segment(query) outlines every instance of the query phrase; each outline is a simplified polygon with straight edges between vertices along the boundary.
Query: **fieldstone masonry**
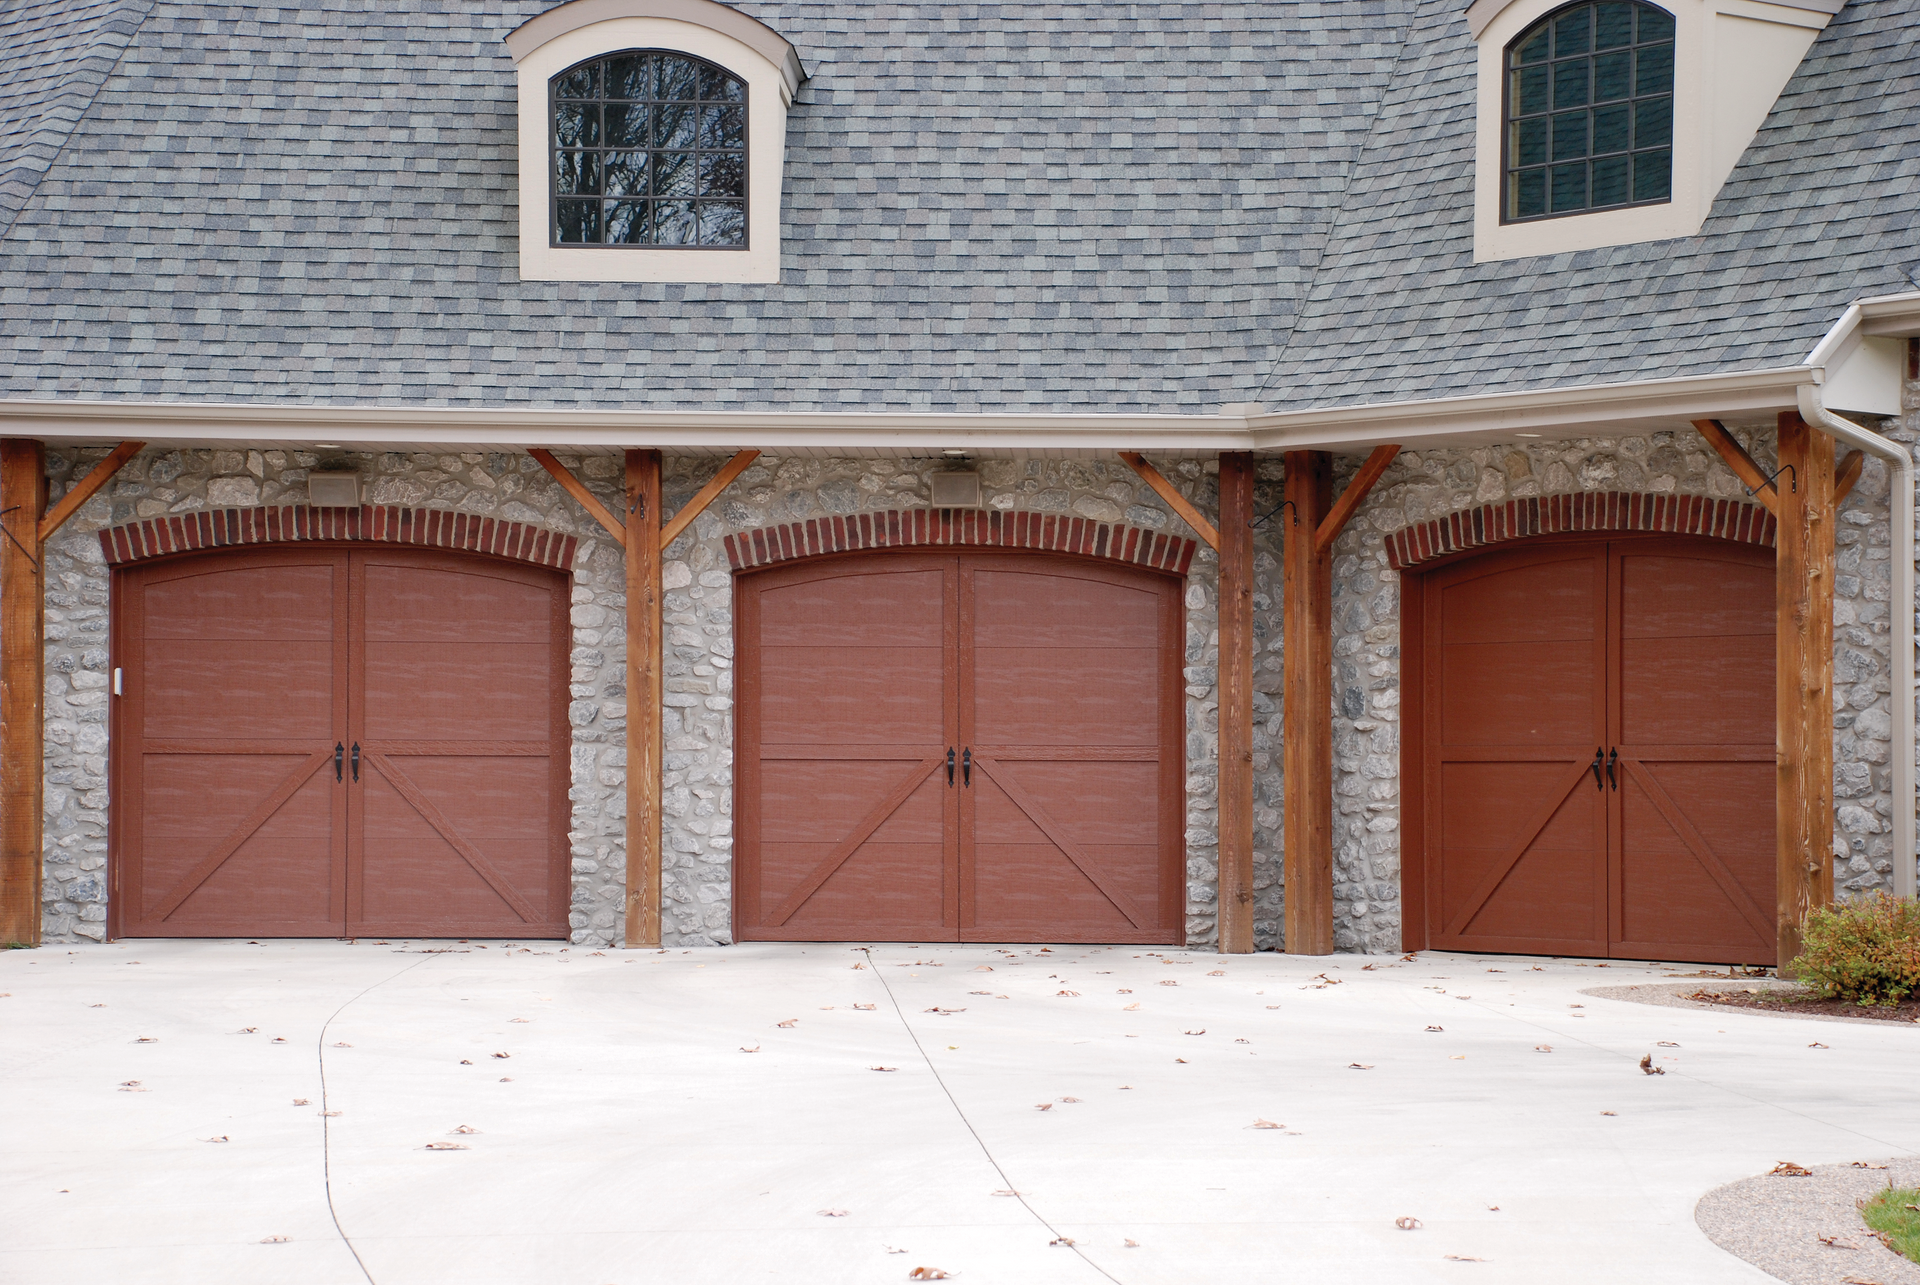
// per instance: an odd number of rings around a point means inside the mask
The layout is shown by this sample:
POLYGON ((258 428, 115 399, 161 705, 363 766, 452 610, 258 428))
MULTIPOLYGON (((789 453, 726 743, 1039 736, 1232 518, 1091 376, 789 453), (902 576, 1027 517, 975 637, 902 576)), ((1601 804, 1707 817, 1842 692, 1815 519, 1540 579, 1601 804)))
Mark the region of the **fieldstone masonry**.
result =
MULTIPOLYGON (((48 941, 101 940, 106 920, 108 573, 95 532, 106 525, 209 508, 302 503, 311 470, 357 469, 367 502, 491 515, 580 536, 572 596, 572 941, 587 946, 618 944, 625 861, 624 587, 621 550, 523 453, 180 450, 143 452, 47 546, 46 931, 48 941)), ((1606 490, 1742 497, 1742 486, 1697 437, 1667 432, 1651 436, 1403 452, 1334 546, 1336 942, 1341 950, 1393 951, 1400 943, 1399 592, 1383 538, 1411 523, 1512 497, 1606 490)), ((725 536, 806 518, 929 505, 929 476, 951 460, 762 457, 665 554, 664 941, 682 947, 731 941, 733 618, 725 536)), ((1838 885, 1847 896, 1891 883, 1888 470, 1872 460, 1840 514, 1836 634, 1836 865, 1838 885)), ((1214 942, 1217 880, 1217 557, 1202 545, 1186 579, 1187 935, 1195 947, 1214 942)), ((1257 946, 1281 945, 1280 519, 1256 529, 1254 748, 1257 946)), ((1066 514, 1185 534, 1184 524, 1120 461, 988 459, 977 462, 991 509, 1066 514)), ((1160 467, 1203 512, 1217 513, 1217 466, 1210 460, 1167 460, 1160 467)), ((717 459, 672 456, 665 462, 668 508, 676 508, 713 474, 717 459)), ((619 458, 560 454, 593 492, 619 510, 619 458)), ((49 452, 50 493, 55 498, 108 452, 92 448, 49 452)), ((1255 497, 1260 514, 1279 504, 1282 463, 1262 460, 1255 497)), ((1910 444, 1920 429, 1920 386, 1905 420, 1885 430, 1910 444)), ((1772 457, 1770 433, 1747 442, 1763 464, 1772 457)), ((1345 485, 1358 458, 1338 462, 1336 488, 1345 485)))

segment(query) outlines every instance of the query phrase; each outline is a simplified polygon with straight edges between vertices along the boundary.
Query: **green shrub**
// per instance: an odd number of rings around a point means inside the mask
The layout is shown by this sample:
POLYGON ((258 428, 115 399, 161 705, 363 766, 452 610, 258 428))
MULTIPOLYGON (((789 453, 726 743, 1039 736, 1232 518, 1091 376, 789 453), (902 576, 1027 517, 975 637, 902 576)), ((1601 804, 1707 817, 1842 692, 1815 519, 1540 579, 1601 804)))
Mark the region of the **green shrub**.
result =
POLYGON ((1840 998, 1864 1005, 1893 1005, 1920 989, 1920 902, 1877 892, 1872 897, 1812 911, 1805 925, 1802 952, 1792 964, 1798 978, 1824 998, 1840 998))

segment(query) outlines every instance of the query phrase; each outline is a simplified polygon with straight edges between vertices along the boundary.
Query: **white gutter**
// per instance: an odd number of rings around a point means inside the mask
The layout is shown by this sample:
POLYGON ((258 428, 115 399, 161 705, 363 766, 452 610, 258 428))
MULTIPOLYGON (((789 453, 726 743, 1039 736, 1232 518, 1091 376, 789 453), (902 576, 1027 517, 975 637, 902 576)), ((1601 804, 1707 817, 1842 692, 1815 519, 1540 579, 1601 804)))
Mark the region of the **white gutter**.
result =
MULTIPOLYGON (((1891 673, 1893 840, 1894 856, 1893 889, 1896 896, 1913 897, 1916 892, 1915 705, 1915 505, 1913 460, 1903 444, 1894 442, 1832 413, 1824 406, 1819 385, 1803 385, 1798 392, 1800 417, 1837 440, 1888 462, 1891 467, 1891 673)), ((1837 330, 1857 320, 1858 308, 1850 308, 1837 330)))

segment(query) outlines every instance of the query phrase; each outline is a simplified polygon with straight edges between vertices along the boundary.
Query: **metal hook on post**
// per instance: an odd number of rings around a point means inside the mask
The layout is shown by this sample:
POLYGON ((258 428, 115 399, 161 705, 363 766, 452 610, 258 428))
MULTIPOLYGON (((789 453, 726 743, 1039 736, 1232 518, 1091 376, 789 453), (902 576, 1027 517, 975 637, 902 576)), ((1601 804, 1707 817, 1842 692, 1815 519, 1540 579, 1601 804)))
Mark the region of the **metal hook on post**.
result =
POLYGON ((1291 507, 1295 510, 1293 522, 1298 523, 1298 508, 1292 500, 1284 500, 1273 509, 1250 522, 1248 527, 1257 529, 1284 509, 1291 507))
MULTIPOLYGON (((1776 481, 1781 472, 1785 472, 1793 475, 1790 481, 1790 491, 1797 494, 1797 472, 1792 464, 1788 463, 1783 465, 1772 474, 1765 479, 1764 485, 1773 486, 1777 494, 1777 486, 1776 481)), ((1746 488, 1745 493, 1750 497, 1756 495, 1760 487, 1746 488)))

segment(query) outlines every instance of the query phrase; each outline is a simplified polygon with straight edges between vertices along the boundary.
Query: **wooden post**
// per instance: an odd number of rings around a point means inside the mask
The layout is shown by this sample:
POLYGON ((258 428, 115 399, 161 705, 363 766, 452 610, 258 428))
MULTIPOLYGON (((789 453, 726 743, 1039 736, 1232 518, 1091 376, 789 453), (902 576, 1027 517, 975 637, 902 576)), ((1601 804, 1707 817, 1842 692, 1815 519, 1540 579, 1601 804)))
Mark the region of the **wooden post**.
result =
POLYGON ((625 452, 626 512, 627 834, 627 885, 624 938, 627 947, 658 946, 661 940, 662 819, 661 814, 663 672, 662 667, 661 511, 662 505, 661 452, 638 448, 625 452))
POLYGON ((1320 547, 1316 537, 1331 508, 1332 460, 1327 452, 1299 451, 1286 453, 1285 498, 1291 502, 1283 538, 1283 710, 1285 949, 1289 954, 1324 955, 1333 951, 1331 792, 1332 788, 1332 686, 1331 551, 1320 547))
POLYGON ((0 945, 40 943, 43 860, 43 781, 44 599, 41 573, 42 543, 38 532, 46 495, 44 444, 34 439, 0 439, 0 568, 0 945))
POLYGON ((1774 497, 1778 517, 1776 589, 1777 725, 1777 960, 1783 975, 1800 950, 1804 923, 1809 910, 1830 904, 1833 896, 1833 626, 1835 558, 1834 515, 1834 439, 1807 426, 1796 413, 1782 413, 1778 422, 1778 463, 1784 467, 1774 497))
POLYGON ((1249 953, 1254 950, 1252 702, 1253 649, 1253 502, 1255 466, 1251 452, 1221 452, 1219 459, 1220 524, 1219 532, 1218 649, 1218 948, 1221 953, 1249 953))

